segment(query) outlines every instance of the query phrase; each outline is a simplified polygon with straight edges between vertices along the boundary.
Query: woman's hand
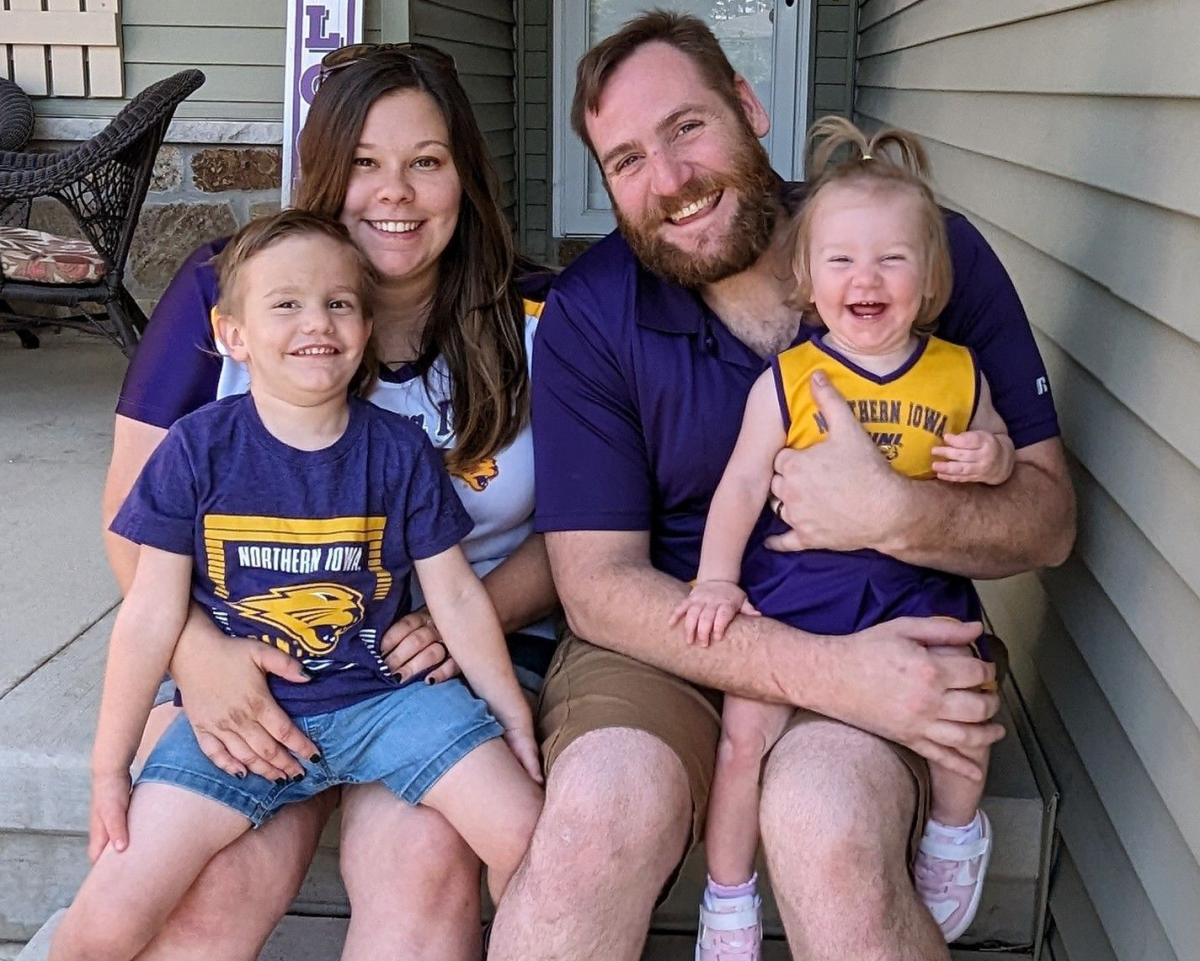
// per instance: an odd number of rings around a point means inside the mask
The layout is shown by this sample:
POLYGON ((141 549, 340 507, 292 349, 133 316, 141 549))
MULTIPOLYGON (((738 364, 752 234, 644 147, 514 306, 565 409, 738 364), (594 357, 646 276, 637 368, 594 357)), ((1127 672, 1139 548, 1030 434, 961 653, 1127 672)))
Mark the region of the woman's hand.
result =
POLYGON ((309 680, 299 662, 273 647, 256 640, 228 637, 220 631, 196 608, 176 648, 169 670, 183 692, 185 712, 202 751, 221 769, 240 778, 249 771, 273 781, 303 776, 304 770, 295 757, 315 758, 320 751, 296 726, 270 695, 266 682, 268 672, 297 683, 309 680))
POLYGON ((380 649, 389 670, 396 679, 402 683, 427 670, 426 683, 442 681, 461 674, 460 669, 451 657, 431 616, 424 607, 399 619, 385 633, 381 641, 380 649))

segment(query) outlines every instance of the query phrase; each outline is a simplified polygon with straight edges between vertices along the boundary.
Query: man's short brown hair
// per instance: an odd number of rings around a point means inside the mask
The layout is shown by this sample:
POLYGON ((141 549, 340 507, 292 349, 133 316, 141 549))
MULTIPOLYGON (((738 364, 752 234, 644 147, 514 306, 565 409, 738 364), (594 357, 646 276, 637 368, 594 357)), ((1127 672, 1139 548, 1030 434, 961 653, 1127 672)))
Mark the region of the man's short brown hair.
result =
POLYGON ((652 10, 628 21, 615 33, 596 44, 581 59, 577 67, 576 85, 570 121, 575 132, 594 154, 595 150, 586 129, 586 113, 596 113, 605 86, 612 73, 635 52, 647 43, 658 42, 672 46, 690 58, 711 90, 715 91, 741 118, 743 110, 735 85, 736 72, 709 27, 695 16, 664 10, 652 10))

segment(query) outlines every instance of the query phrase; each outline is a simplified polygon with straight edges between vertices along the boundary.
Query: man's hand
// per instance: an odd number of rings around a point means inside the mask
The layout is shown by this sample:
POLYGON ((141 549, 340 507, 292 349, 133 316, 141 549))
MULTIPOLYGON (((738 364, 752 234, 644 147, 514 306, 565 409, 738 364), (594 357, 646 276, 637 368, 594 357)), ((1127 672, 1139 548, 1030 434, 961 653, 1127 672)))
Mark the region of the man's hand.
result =
POLYGON ((766 546, 774 550, 822 549, 844 551, 875 547, 882 542, 891 511, 888 506, 904 481, 887 463, 842 397, 821 370, 811 377, 810 389, 829 430, 824 440, 800 452, 785 447, 775 458, 775 474, 771 486, 772 494, 783 503, 778 515, 790 526, 789 532, 766 539, 766 546))
POLYGON ((94 863, 110 842, 116 852, 123 852, 128 845, 127 813, 131 789, 131 781, 128 771, 93 774, 90 810, 88 856, 90 862, 94 863))
POLYGON ((422 608, 399 619, 386 631, 381 640, 380 649, 388 668, 396 679, 402 683, 427 670, 427 679, 442 681, 458 675, 460 671, 454 660, 450 657, 432 617, 426 609, 422 608))
POLYGON ((673 627, 682 620, 685 624, 685 631, 688 643, 707 647, 711 641, 721 641, 727 628, 738 613, 759 617, 759 612, 750 604, 744 591, 732 581, 705 580, 696 582, 691 592, 674 610, 667 625, 673 627))
POLYGON ((995 486, 1004 483, 1012 474, 1015 464, 1015 451, 1013 443, 1007 433, 1000 434, 985 430, 970 430, 959 434, 947 433, 943 436, 943 445, 932 448, 932 457, 941 459, 933 461, 932 468, 937 478, 944 481, 959 483, 981 483, 995 486))
POLYGON ((962 753, 962 749, 983 747, 1003 738, 1003 726, 989 721, 999 709, 999 695, 978 690, 995 680, 995 666, 973 657, 943 657, 925 648, 968 645, 979 637, 982 625, 937 618, 898 618, 835 641, 845 644, 835 669, 839 679, 832 703, 815 707, 822 712, 906 746, 927 759, 972 780, 982 781, 983 771, 962 753))

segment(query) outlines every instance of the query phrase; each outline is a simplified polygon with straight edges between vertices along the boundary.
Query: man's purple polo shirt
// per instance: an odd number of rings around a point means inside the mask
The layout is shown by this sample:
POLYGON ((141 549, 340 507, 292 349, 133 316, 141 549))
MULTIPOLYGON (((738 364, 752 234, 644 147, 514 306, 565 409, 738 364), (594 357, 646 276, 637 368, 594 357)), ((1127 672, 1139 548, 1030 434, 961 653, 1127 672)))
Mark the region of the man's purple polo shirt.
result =
MULTIPOLYGON (((695 577, 706 513, 739 432, 746 396, 766 363, 732 335, 696 294, 644 270, 620 235, 615 232, 594 246, 561 274, 547 300, 535 342, 532 383, 536 486, 536 528, 541 531, 580 530, 650 531, 653 566, 683 581, 695 577)), ((1060 433, 1045 371, 1022 306, 1005 270, 982 236, 964 217, 946 213, 954 273, 953 295, 939 322, 938 336, 972 348, 992 389, 993 401, 1019 449, 1060 433)))

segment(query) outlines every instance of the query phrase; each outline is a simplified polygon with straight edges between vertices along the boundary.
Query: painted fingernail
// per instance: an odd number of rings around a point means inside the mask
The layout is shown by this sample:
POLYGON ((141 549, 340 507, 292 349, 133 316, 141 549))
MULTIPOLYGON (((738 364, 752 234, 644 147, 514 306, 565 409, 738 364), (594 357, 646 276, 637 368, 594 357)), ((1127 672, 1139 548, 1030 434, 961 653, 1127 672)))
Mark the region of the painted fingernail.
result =
POLYGON ((246 771, 239 771, 234 775, 239 779, 244 779, 246 776, 246 771))
POLYGON ((316 764, 322 762, 322 756, 319 752, 313 754, 309 756, 310 763, 316 764))
POLYGON ((437 678, 430 676, 426 676, 424 683, 427 685, 433 685, 437 683, 437 678))
POLYGON ((288 783, 297 783, 303 780, 305 776, 304 771, 295 775, 288 779, 288 783))
POLYGON ((314 671, 302 664, 300 667, 301 672, 308 678, 310 679, 316 676, 314 671))
POLYGON ((274 778, 273 781, 275 785, 280 786, 286 785, 289 781, 288 777, 279 776, 281 777, 274 778))
POLYGON ((396 681, 401 684, 405 683, 408 679, 407 673, 403 672, 398 672, 393 675, 396 681))

